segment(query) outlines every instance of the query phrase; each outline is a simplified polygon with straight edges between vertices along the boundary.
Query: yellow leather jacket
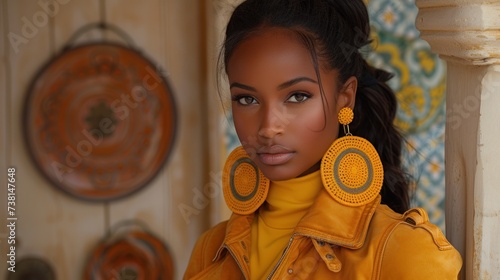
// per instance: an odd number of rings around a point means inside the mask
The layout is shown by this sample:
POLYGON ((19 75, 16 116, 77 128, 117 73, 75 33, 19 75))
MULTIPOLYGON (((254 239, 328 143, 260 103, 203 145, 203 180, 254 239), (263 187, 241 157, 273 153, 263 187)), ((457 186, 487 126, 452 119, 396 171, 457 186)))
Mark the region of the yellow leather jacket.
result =
MULTIPOLYGON (((339 204, 329 194, 322 190, 315 203, 297 225, 282 256, 267 279, 384 279, 425 279, 457 279, 462 263, 461 256, 452 246, 437 227, 429 222, 426 212, 422 209, 417 208, 409 210, 403 215, 394 212, 386 206, 380 204, 380 196, 369 204, 358 207, 350 207, 339 204)), ((250 279, 249 261, 251 224, 255 214, 243 215, 233 214, 229 220, 221 223, 202 235, 195 246, 183 279, 250 279)))

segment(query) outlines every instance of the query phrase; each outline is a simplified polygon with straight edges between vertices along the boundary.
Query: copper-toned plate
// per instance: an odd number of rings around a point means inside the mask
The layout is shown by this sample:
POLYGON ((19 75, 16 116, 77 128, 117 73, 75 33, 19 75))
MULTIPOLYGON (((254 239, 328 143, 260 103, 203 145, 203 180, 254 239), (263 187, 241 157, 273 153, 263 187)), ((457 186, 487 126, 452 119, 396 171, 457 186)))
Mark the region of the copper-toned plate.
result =
POLYGON ((156 65, 135 50, 118 45, 105 43, 84 45, 65 51, 47 64, 33 81, 26 100, 24 117, 25 135, 28 146, 35 163, 46 177, 60 189, 78 198, 99 201, 111 200, 133 193, 150 182, 162 167, 172 147, 175 133, 176 117, 173 96, 168 82, 156 65))
POLYGON ((88 280, 127 279, 162 280, 170 280, 174 278, 173 261, 171 255, 164 243, 157 237, 147 231, 134 229, 119 235, 115 235, 105 239, 94 249, 87 262, 84 273, 83 279, 88 280))

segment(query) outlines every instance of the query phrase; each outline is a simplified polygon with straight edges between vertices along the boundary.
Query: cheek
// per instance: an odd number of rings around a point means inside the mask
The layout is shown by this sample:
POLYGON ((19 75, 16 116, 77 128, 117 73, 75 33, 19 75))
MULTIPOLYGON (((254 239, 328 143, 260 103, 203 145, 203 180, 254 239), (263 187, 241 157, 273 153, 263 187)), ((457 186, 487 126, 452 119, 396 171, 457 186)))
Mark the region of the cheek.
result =
POLYGON ((320 109, 310 110, 306 113, 297 118, 297 123, 295 123, 295 130, 294 134, 298 135, 306 144, 319 149, 323 149, 328 146, 337 138, 338 132, 338 124, 334 116, 330 112, 325 112, 322 108, 320 109))
POLYGON ((251 140, 248 139, 252 133, 252 128, 253 122, 252 122, 246 118, 244 114, 238 114, 237 110, 233 110, 233 121, 235 130, 238 137, 241 143, 247 143, 251 140))
POLYGON ((317 106, 314 108, 310 108, 300 113, 296 119, 299 127, 306 128, 314 134, 318 134, 319 135, 328 131, 332 131, 335 129, 336 123, 334 118, 331 112, 327 111, 327 108, 317 106))

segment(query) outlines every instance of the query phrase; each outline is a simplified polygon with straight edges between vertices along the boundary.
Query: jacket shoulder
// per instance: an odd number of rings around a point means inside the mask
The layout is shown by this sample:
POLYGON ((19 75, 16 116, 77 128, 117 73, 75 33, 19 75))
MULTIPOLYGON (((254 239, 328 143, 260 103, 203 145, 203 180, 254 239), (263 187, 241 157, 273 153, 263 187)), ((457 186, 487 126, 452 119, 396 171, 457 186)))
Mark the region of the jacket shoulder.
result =
POLYGON ((227 225, 227 221, 223 221, 202 234, 198 239, 195 245, 193 250, 186 270, 184 275, 184 279, 188 279, 202 270, 211 264, 218 250, 224 241, 226 230, 227 225))
POLYGON ((459 273, 462 265, 462 260, 460 255, 456 249, 452 246, 438 227, 430 222, 427 214, 424 209, 420 208, 411 209, 402 215, 393 212, 387 208, 383 208, 379 213, 384 221, 390 224, 383 233, 381 237, 379 250, 381 251, 380 258, 377 260, 380 271, 380 279, 457 279, 459 273))

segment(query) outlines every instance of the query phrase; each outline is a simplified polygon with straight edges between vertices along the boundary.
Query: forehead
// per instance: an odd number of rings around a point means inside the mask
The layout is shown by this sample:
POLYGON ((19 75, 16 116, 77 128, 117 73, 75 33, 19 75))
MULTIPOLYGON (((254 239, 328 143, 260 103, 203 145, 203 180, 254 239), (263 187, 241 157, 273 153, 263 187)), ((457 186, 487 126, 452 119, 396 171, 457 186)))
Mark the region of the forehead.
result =
POLYGON ((283 69, 309 71, 315 73, 310 51, 305 46, 297 32, 282 28, 266 28, 266 29, 255 32, 238 44, 228 62, 227 68, 228 76, 237 76, 244 73, 248 76, 248 71, 257 69, 278 70, 283 71, 283 69))

